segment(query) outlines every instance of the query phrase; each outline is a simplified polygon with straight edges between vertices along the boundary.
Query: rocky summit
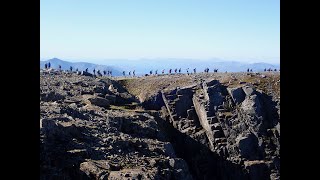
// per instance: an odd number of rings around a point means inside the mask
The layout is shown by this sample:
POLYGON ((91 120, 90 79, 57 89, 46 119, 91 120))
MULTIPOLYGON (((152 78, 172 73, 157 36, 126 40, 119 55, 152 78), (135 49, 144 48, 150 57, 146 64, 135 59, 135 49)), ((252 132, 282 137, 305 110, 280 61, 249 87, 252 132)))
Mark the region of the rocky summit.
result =
POLYGON ((280 72, 252 73, 211 73, 159 75, 158 76, 110 78, 102 76, 98 77, 83 73, 40 70, 40 179, 140 179, 164 179, 185 180, 200 179, 243 180, 280 179, 280 72))

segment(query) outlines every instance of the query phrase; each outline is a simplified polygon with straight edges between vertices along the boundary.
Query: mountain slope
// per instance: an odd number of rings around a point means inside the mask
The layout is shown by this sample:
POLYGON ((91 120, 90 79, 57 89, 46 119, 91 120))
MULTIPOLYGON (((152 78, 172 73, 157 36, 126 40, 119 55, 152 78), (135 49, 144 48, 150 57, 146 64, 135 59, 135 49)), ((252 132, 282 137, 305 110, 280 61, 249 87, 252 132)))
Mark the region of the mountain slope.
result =
POLYGON ((70 62, 62 60, 57 58, 53 58, 45 61, 40 61, 40 68, 44 68, 45 64, 49 62, 50 62, 51 66, 51 67, 56 69, 61 65, 62 70, 69 70, 70 66, 72 66, 74 70, 78 68, 78 70, 85 70, 87 67, 90 73, 91 71, 92 73, 93 69, 100 70, 100 71, 107 70, 105 71, 111 70, 113 75, 116 76, 122 75, 122 70, 113 66, 104 65, 100 65, 91 63, 83 62, 70 62))

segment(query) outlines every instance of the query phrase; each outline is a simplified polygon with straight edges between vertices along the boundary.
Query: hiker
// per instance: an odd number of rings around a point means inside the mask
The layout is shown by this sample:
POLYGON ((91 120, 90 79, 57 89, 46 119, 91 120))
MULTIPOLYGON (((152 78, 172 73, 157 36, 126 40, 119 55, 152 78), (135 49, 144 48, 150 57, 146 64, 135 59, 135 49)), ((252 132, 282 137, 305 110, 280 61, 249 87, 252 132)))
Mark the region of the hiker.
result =
POLYGON ((135 70, 133 70, 133 75, 135 78, 135 70))
POLYGON ((100 71, 99 69, 97 72, 98 76, 102 76, 101 72, 100 71))
POLYGON ((152 74, 152 70, 151 69, 149 73, 150 73, 151 76, 152 74))
POLYGON ((265 67, 264 70, 265 73, 267 71, 265 67))
POLYGON ((253 72, 252 68, 251 70, 250 68, 250 72, 253 72))
POLYGON ((59 65, 59 69, 61 72, 61 65, 59 65))
POLYGON ((45 69, 47 69, 47 63, 45 63, 45 69))
POLYGON ((106 71, 104 69, 103 72, 104 76, 106 76, 106 71))
POLYGON ((78 68, 77 67, 76 72, 78 72, 78 68))
POLYGON ((169 69, 169 74, 171 74, 172 69, 169 69))
POLYGON ((96 71, 94 68, 93 70, 94 76, 96 71))
POLYGON ((177 72, 177 68, 174 70, 176 75, 177 72))
POLYGON ((48 64, 48 68, 50 69, 51 65, 50 61, 48 64))
POLYGON ((196 68, 193 69, 194 73, 195 75, 196 73, 196 68))
POLYGON ((189 68, 186 69, 188 76, 189 74, 189 68))
POLYGON ((125 76, 125 71, 123 71, 123 76, 125 76))
POLYGON ((129 71, 129 76, 131 76, 131 71, 129 71))
POLYGON ((181 72, 181 68, 179 68, 179 75, 181 72))
POLYGON ((165 70, 165 69, 163 69, 162 72, 163 75, 165 70))
POLYGON ((70 67, 70 71, 72 72, 72 68, 73 69, 71 65, 70 67))
POLYGON ((157 75, 157 71, 159 70, 156 70, 155 73, 155 75, 157 75))
POLYGON ((112 71, 110 69, 110 76, 112 76, 112 71))

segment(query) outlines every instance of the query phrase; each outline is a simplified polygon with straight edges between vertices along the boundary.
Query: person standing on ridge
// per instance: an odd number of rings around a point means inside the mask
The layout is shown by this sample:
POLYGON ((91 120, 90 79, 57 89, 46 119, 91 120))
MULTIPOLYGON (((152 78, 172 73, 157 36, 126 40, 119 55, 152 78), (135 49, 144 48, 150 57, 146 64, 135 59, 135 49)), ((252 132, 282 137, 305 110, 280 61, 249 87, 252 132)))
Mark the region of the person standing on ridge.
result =
POLYGON ((45 63, 45 69, 47 69, 47 63, 45 63))
POLYGON ((48 64, 48 68, 50 69, 51 65, 50 61, 48 64))
POLYGON ((155 75, 157 75, 157 71, 159 70, 156 70, 155 73, 155 75))
POLYGON ((94 68, 93 70, 94 76, 96 71, 94 68))
POLYGON ((133 75, 135 78, 135 70, 133 70, 133 75))
POLYGON ((162 74, 164 74, 165 70, 164 68, 162 71, 162 74))
POLYGON ((70 67, 70 71, 72 72, 72 68, 73 69, 71 65, 70 67))
POLYGON ((196 73, 196 68, 193 69, 194 73, 195 75, 196 73))
POLYGON ((123 71, 123 76, 125 76, 125 71, 123 71))
POLYGON ((179 75, 181 72, 181 68, 179 68, 179 75))

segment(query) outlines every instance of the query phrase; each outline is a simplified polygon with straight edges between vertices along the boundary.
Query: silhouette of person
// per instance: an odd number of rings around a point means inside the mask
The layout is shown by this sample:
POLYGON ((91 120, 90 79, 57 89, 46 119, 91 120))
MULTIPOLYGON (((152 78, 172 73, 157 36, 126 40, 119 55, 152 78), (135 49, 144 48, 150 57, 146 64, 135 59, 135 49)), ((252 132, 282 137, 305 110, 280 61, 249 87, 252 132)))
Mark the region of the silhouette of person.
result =
POLYGON ((96 71, 94 68, 93 70, 94 76, 96 71))
POLYGON ((152 75, 152 70, 150 70, 150 75, 152 75))
POLYGON ((155 75, 157 75, 157 71, 159 70, 156 70, 155 73, 155 75))
POLYGON ((46 70, 48 66, 46 62, 45 64, 45 68, 46 70))
POLYGON ((195 75, 196 72, 196 68, 193 69, 195 75))
POLYGON ((247 72, 249 72, 250 71, 248 67, 247 72))
POLYGON ((163 69, 162 72, 163 75, 165 70, 165 69, 163 69))
POLYGON ((177 73, 177 69, 173 70, 176 72, 174 73, 177 73))
POLYGON ((70 67, 70 71, 72 72, 72 68, 73 69, 71 65, 70 67))
POLYGON ((135 70, 133 70, 133 76, 135 76, 135 70))
POLYGON ((103 71, 104 77, 106 75, 106 71, 104 69, 103 71))
POLYGON ((172 69, 169 69, 169 74, 171 74, 172 69))
POLYGON ((181 73, 181 68, 179 68, 179 73, 181 73))
POLYGON ((61 72, 61 65, 59 65, 59 69, 61 72))
POLYGON ((123 71, 123 76, 125 76, 125 71, 123 71))
POLYGON ((49 69, 51 67, 51 63, 49 61, 48 66, 49 69))
POLYGON ((85 72, 88 72, 88 68, 87 69, 86 67, 85 72))
POLYGON ((128 74, 129 74, 130 77, 131 75, 131 71, 130 70, 128 74))
POLYGON ((189 74, 189 68, 186 69, 188 76, 189 74))

